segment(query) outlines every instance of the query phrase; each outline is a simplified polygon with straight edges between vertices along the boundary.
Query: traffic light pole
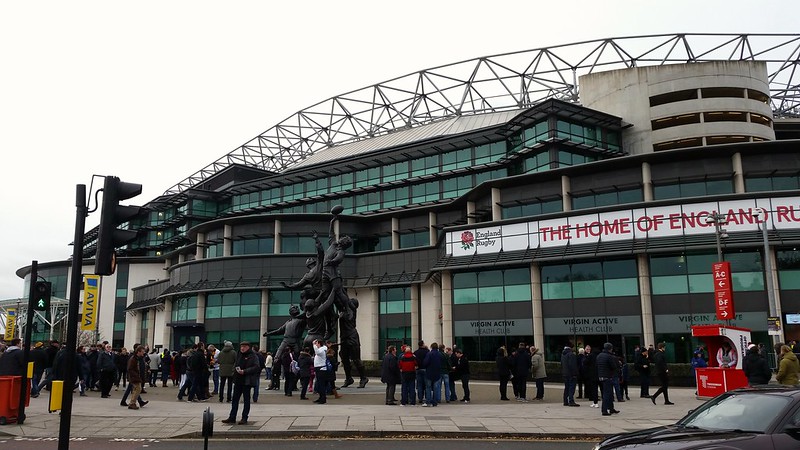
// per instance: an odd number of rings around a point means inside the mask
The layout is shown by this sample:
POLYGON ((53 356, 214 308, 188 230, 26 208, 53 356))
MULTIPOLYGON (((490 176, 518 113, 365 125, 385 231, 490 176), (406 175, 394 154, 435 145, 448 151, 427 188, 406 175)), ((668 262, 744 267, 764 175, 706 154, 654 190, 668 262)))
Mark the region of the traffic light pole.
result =
POLYGON ((86 186, 79 183, 76 187, 76 220, 71 271, 71 281, 69 293, 69 301, 67 327, 67 342, 64 355, 65 375, 60 418, 59 439, 58 450, 68 450, 71 422, 71 416, 73 400, 73 390, 75 386, 76 370, 75 366, 78 324, 79 297, 82 281, 83 250, 85 221, 88 211, 86 203, 86 186))
POLYGON ((32 325, 34 313, 35 295, 35 289, 38 278, 38 261, 34 260, 31 265, 30 280, 30 285, 28 303, 26 318, 25 333, 23 341, 23 360, 25 361, 24 370, 21 380, 20 393, 20 398, 18 408, 17 423, 21 426, 24 422, 26 417, 25 412, 25 406, 27 398, 27 369, 30 358, 30 348, 32 333, 32 325))

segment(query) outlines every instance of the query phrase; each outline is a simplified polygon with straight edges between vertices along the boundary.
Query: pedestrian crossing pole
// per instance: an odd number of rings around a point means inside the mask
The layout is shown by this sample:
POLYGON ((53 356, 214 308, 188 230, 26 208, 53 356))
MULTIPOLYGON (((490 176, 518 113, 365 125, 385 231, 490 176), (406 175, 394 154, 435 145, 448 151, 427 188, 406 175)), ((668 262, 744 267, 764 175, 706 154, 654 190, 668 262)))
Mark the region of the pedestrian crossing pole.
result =
POLYGON ((79 183, 76 187, 76 220, 71 271, 71 281, 69 293, 69 300, 67 326, 67 341, 64 354, 65 374, 58 444, 58 450, 68 450, 70 433, 73 398, 73 392, 76 376, 75 357, 77 342, 79 303, 79 296, 82 284, 82 273, 85 219, 88 214, 88 209, 86 203, 86 186, 79 183))

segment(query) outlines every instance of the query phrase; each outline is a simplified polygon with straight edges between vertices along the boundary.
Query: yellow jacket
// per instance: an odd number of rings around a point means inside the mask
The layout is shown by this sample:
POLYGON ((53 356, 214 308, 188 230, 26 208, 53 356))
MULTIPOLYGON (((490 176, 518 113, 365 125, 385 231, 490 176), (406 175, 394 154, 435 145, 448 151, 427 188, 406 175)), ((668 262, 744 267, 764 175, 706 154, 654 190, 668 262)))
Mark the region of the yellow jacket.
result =
POLYGON ((790 352, 783 355, 779 364, 779 370, 776 376, 776 380, 783 385, 798 385, 798 372, 800 372, 800 363, 794 353, 790 352))

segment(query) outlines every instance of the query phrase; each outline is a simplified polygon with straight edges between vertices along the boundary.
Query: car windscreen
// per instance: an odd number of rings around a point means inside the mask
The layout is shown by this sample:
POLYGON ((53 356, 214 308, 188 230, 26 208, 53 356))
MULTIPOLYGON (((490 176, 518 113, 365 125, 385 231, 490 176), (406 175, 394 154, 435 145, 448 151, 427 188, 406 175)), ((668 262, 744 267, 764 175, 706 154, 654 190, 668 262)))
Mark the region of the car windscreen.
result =
POLYGON ((780 417, 791 400, 790 398, 776 395, 753 393, 732 393, 727 395, 723 395, 711 400, 680 421, 678 425, 689 427, 695 427, 710 430, 738 430, 758 432, 764 433, 778 416, 780 417))

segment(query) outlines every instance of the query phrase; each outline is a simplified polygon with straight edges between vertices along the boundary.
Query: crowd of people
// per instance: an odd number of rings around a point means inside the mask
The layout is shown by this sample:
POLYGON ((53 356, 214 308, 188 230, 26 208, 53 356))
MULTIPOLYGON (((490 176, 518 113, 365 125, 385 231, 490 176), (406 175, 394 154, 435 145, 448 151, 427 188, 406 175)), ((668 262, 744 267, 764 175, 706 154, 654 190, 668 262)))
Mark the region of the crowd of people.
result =
MULTIPOLYGON (((279 358, 260 350, 257 344, 241 341, 238 351, 230 341, 224 342, 221 349, 201 342, 183 350, 151 349, 146 345, 135 344, 131 353, 125 348, 114 350, 106 340, 92 346, 82 346, 77 349, 74 362, 76 391, 83 397, 90 391, 98 391, 101 398, 111 398, 111 390, 125 389, 119 405, 135 410, 148 404, 142 396, 148 387, 176 387, 178 400, 195 403, 213 400, 231 403, 231 412, 225 423, 247 424, 251 402, 258 403, 262 372, 265 373, 266 390, 282 390, 290 398, 297 391, 300 400, 307 400, 313 392, 318 396, 314 403, 325 404, 330 397, 342 398, 336 386, 336 372, 339 366, 339 343, 316 339, 298 351, 292 342, 287 343, 279 358), (240 402, 244 404, 240 421, 236 421, 240 402)), ((462 403, 470 403, 470 362, 460 348, 419 341, 416 350, 405 344, 387 347, 381 366, 381 382, 385 384, 385 405, 436 407, 440 404, 459 401, 455 383, 460 382, 462 403), (399 401, 395 393, 399 384, 401 391, 399 401)), ((630 379, 627 362, 609 342, 598 351, 588 344, 576 350, 571 342, 562 351, 560 368, 564 384, 563 405, 567 407, 581 406, 575 399, 586 399, 605 416, 619 413, 614 403, 629 401, 628 383, 630 379)), ((547 373, 541 348, 521 343, 510 351, 503 345, 497 351, 495 360, 501 401, 509 401, 508 384, 518 402, 528 402, 527 383, 531 379, 537 388, 533 400, 544 400, 547 373)), ((656 347, 635 346, 632 366, 640 381, 640 398, 650 399, 654 405, 662 395, 664 405, 672 405, 669 396, 670 374, 663 342, 656 347), (650 377, 658 381, 659 388, 650 395, 650 377)), ((28 361, 34 363, 31 396, 36 397, 54 381, 65 379, 65 349, 59 341, 37 342, 31 347, 28 361)), ((764 346, 750 344, 741 360, 741 366, 750 385, 768 384, 773 376, 764 346)), ((794 352, 792 343, 775 345, 777 364, 774 376, 779 384, 797 386, 800 374, 800 362, 794 352)), ((711 356, 701 344, 694 352, 691 362, 692 370, 709 366, 708 359, 713 356, 715 367, 736 367, 740 361, 736 349, 726 342, 711 356)), ((26 365, 21 339, 14 339, 0 354, 0 375, 22 375, 26 365)), ((342 388, 353 383, 349 376, 342 388)))
POLYGON ((421 339, 416 350, 405 344, 401 345, 399 358, 397 348, 393 345, 389 346, 383 358, 381 369, 381 380, 386 386, 385 404, 392 406, 397 405, 396 386, 401 385, 401 397, 398 403, 403 406, 411 406, 419 404, 424 407, 435 407, 442 403, 442 394, 444 390, 444 403, 459 402, 455 382, 460 380, 462 394, 460 402, 468 404, 470 400, 470 370, 469 361, 461 349, 442 346, 434 342, 429 347, 421 339))

